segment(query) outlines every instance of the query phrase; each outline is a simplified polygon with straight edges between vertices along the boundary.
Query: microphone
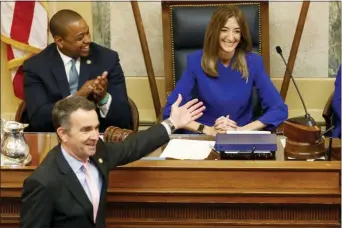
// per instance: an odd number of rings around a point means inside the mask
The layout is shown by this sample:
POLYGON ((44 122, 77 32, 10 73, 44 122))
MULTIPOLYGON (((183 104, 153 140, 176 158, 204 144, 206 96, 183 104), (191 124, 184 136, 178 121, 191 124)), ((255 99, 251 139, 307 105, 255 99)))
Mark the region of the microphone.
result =
MULTIPOLYGON (((305 114, 304 116, 289 118, 288 121, 298 124, 308 126, 316 126, 316 122, 315 121, 310 115, 307 111, 306 105, 300 92, 295 81, 294 77, 290 73, 290 77, 300 98, 302 104, 305 112, 305 114)), ((281 57, 286 67, 286 71, 289 72, 287 63, 284 58, 282 52, 282 50, 280 46, 276 46, 276 50, 277 52, 281 57)))

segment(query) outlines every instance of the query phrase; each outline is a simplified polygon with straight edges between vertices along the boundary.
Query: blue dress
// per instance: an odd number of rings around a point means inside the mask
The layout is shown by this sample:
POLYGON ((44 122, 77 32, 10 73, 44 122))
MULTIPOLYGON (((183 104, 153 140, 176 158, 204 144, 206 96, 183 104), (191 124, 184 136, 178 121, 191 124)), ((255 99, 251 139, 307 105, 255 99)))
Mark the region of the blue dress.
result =
POLYGON ((334 120, 334 127, 335 125, 333 132, 332 137, 337 138, 341 138, 341 65, 336 76, 335 83, 335 89, 332 102, 332 107, 334 115, 335 115, 334 120))
POLYGON ((274 128, 288 118, 288 108, 270 79, 265 70, 262 57, 258 54, 250 52, 246 55, 246 59, 249 72, 249 76, 247 81, 243 78, 241 73, 231 68, 231 66, 225 67, 219 60, 218 65, 218 72, 219 76, 215 78, 207 76, 201 66, 202 51, 197 51, 188 55, 187 60, 187 66, 181 78, 177 83, 173 92, 168 96, 166 105, 163 111, 163 119, 170 117, 171 106, 177 99, 178 94, 181 94, 183 98, 181 105, 192 99, 192 91, 195 85, 197 85, 197 96, 199 100, 203 102, 206 109, 201 117, 196 121, 209 126, 213 126, 217 117, 229 115, 229 118, 237 122, 238 126, 243 126, 253 121, 251 99, 254 84, 257 89, 263 110, 263 114, 258 120, 267 125, 267 128, 274 128))

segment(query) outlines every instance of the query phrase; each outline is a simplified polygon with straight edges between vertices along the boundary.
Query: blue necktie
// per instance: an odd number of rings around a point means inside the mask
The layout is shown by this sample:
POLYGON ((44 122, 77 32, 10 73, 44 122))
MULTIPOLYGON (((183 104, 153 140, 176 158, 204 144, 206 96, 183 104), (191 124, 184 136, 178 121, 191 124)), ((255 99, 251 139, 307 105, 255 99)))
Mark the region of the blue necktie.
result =
POLYGON ((78 73, 76 69, 75 62, 76 64, 76 59, 72 59, 70 60, 72 64, 69 74, 69 81, 70 93, 72 94, 76 93, 78 86, 78 73))

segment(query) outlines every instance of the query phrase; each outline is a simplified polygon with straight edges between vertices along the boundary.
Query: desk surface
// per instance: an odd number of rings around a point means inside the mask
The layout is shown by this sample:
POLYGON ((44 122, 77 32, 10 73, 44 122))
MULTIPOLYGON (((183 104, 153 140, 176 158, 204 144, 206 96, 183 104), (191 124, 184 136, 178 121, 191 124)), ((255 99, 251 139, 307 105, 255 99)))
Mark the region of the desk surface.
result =
MULTIPOLYGON (((229 167, 259 168, 263 167, 266 168, 294 168, 298 167, 306 169, 307 168, 312 169, 331 168, 335 169, 340 168, 340 161, 317 161, 313 162, 301 161, 286 161, 284 158, 284 150, 280 140, 285 138, 283 136, 277 136, 277 145, 278 149, 276 152, 276 161, 269 160, 261 161, 263 160, 249 161, 232 161, 228 160, 218 161, 183 161, 179 160, 175 161, 169 160, 148 160, 148 157, 159 157, 163 150, 164 146, 147 155, 147 160, 140 160, 124 166, 125 167, 147 166, 154 167, 184 167, 189 165, 195 167, 203 167, 201 168, 210 167, 217 167, 215 168, 223 167, 227 168, 227 162, 229 162, 229 167)), ((30 148, 30 152, 32 156, 32 161, 30 165, 18 169, 33 169, 44 159, 46 155, 52 148, 58 144, 56 133, 25 133, 26 140, 30 148)), ((206 140, 215 140, 215 137, 203 135, 179 135, 175 134, 170 136, 171 139, 183 139, 206 140)), ((8 169, 8 167, 4 166, 0 169, 8 169)))

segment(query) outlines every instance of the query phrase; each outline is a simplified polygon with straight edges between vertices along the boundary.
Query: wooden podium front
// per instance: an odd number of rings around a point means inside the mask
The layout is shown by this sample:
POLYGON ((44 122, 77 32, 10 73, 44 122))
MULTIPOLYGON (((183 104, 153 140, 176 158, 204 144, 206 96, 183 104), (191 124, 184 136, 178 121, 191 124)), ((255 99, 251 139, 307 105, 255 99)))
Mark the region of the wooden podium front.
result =
MULTIPOLYGON (((341 177, 340 162, 336 161, 326 162, 284 161, 278 156, 276 161, 208 161, 142 160, 114 169, 110 174, 107 201, 107 227, 159 227, 249 227, 340 227, 341 201, 340 181, 341 177)), ((52 134, 31 135, 27 136, 30 145, 34 145, 31 154, 35 157, 37 164, 21 168, 1 168, 1 208, 0 227, 12 228, 18 227, 19 217, 20 198, 23 180, 32 173, 45 154, 56 142, 52 134)))

